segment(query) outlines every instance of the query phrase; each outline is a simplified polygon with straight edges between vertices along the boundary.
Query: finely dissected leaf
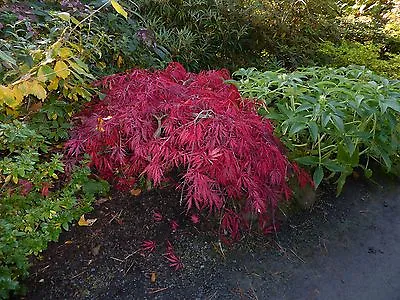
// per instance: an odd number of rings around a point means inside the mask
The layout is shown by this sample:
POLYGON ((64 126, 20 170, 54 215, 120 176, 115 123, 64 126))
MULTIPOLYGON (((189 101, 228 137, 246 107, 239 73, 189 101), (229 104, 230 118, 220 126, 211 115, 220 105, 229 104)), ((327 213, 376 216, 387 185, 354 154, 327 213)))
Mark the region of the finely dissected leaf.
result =
POLYGON ((54 70, 56 73, 58 77, 65 79, 70 75, 70 71, 69 68, 64 61, 57 61, 55 65, 54 70))
POLYGON ((127 13, 121 5, 115 0, 111 0, 111 3, 115 10, 120 14, 127 19, 127 13))
MULTIPOLYGON (((221 234, 237 239, 242 229, 248 228, 244 216, 254 213, 263 219, 263 230, 267 233, 266 215, 275 214, 279 201, 290 198, 291 192, 286 177, 295 176, 304 184, 311 181, 309 175, 300 171, 296 164, 291 164, 283 153, 282 146, 274 136, 272 124, 267 119, 263 119, 256 113, 254 103, 243 101, 235 86, 223 82, 230 77, 226 70, 203 72, 199 74, 188 73, 179 63, 171 63, 166 69, 152 72, 136 69, 124 74, 118 74, 106 77, 97 83, 106 95, 103 100, 93 103, 79 118, 83 121, 71 133, 72 138, 66 144, 69 157, 80 157, 87 153, 91 158, 91 165, 101 177, 115 183, 118 188, 129 190, 143 178, 154 186, 160 186, 174 170, 182 170, 181 177, 182 203, 191 214, 196 210, 217 213, 228 208, 233 211, 237 199, 247 199, 241 204, 242 210, 227 215, 222 226, 221 234)), ((172 231, 177 229, 177 222, 170 222, 172 231)), ((162 216, 154 215, 154 219, 161 220, 162 216)))

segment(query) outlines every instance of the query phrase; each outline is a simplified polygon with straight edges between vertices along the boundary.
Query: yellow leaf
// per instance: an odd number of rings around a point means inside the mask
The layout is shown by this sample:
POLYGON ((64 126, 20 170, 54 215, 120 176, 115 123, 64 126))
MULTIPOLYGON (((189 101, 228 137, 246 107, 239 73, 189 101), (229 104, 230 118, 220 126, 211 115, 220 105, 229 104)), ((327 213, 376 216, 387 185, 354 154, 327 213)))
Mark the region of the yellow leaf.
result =
POLYGON ((98 220, 96 219, 85 219, 84 213, 80 218, 78 222, 78 225, 81 226, 91 226, 98 220))
POLYGON ((121 5, 115 0, 111 0, 111 3, 112 5, 116 11, 127 19, 127 13, 121 5))
POLYGON ((29 81, 26 81, 22 82, 22 83, 18 85, 18 88, 24 96, 28 95, 30 94, 31 86, 30 82, 29 81))
POLYGON ((4 104, 5 102, 12 101, 14 98, 11 88, 4 86, 0 85, 0 105, 4 104))
POLYGON ((58 54, 62 59, 66 59, 72 56, 73 54, 73 52, 68 48, 64 47, 60 49, 58 54))
POLYGON ((122 56, 119 55, 117 59, 117 66, 120 68, 121 67, 123 63, 123 59, 122 56))
POLYGON ((133 189, 130 191, 131 195, 135 196, 139 196, 141 193, 141 189, 133 189))
POLYGON ((5 179, 5 184, 6 184, 11 180, 12 176, 10 173, 5 179))
POLYGON ((13 93, 16 100, 19 104, 21 103, 24 97, 23 93, 21 91, 18 87, 19 86, 15 86, 13 89, 13 93))
POLYGON ((32 81, 31 83, 30 90, 30 94, 34 95, 36 97, 41 100, 43 100, 46 98, 47 94, 46 90, 43 87, 43 86, 36 81, 32 81))
POLYGON ((20 90, 16 87, 12 88, 14 89, 10 89, 10 97, 7 97, 4 102, 7 106, 13 109, 15 109, 19 106, 20 106, 23 99, 23 95, 20 90))
POLYGON ((151 272, 150 279, 151 283, 155 283, 157 279, 157 273, 155 272, 151 272))
POLYGON ((57 90, 59 81, 59 78, 56 77, 56 78, 52 80, 49 84, 47 88, 49 88, 47 89, 51 91, 53 90, 57 90))
POLYGON ((55 65, 54 70, 56 73, 58 77, 65 79, 70 75, 70 71, 67 65, 62 61, 57 61, 55 65))

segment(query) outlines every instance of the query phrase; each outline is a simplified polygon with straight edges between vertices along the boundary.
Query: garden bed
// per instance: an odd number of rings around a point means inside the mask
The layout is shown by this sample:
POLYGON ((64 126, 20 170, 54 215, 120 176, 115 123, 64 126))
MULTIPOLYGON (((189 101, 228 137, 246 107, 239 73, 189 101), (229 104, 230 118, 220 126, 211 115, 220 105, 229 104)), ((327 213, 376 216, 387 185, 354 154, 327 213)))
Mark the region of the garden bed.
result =
POLYGON ((209 232, 208 224, 201 222, 195 225, 180 214, 179 203, 180 193, 166 189, 143 193, 136 197, 124 194, 114 194, 112 198, 98 206, 87 218, 98 218, 92 227, 73 226, 70 231, 62 234, 58 243, 52 243, 39 260, 35 260, 27 283, 28 289, 27 299, 177 299, 364 299, 397 299, 400 287, 398 280, 400 264, 399 182, 385 178, 383 185, 368 183, 353 179, 346 186, 342 196, 333 199, 334 191, 323 185, 319 201, 311 211, 297 213, 284 223, 280 231, 267 237, 245 235, 241 241, 230 247, 220 245, 216 236, 209 232), (164 255, 166 238, 171 241, 184 266, 181 270, 173 271, 164 255), (159 245, 153 253, 137 252, 144 240, 153 240, 159 245), (152 216, 155 209, 163 215, 165 222, 155 222, 152 216), (181 226, 172 234, 168 222, 173 218, 181 226))

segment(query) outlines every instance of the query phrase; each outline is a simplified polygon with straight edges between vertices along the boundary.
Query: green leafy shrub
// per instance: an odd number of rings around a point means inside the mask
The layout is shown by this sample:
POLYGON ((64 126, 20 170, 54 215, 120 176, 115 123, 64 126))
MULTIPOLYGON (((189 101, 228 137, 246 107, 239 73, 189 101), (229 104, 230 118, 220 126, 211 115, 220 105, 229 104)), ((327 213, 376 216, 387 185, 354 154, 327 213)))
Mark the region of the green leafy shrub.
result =
POLYGON ((245 1, 252 4, 251 17, 250 21, 254 29, 251 33, 251 41, 255 45, 257 50, 263 50, 282 62, 285 67, 292 68, 313 63, 313 59, 314 55, 318 49, 318 44, 322 39, 335 40, 338 36, 338 31, 336 19, 338 9, 336 1, 307 0, 303 1, 281 0, 254 0, 256 1, 245 1))
POLYGON ((148 31, 153 40, 162 45, 168 50, 173 60, 183 63, 187 68, 197 71, 201 69, 219 68, 223 67, 231 69, 235 69, 239 66, 269 65, 270 61, 279 60, 286 66, 292 67, 308 62, 317 49, 317 42, 323 38, 335 36, 335 26, 336 6, 335 1, 327 1, 323 2, 316 0, 294 1, 288 0, 271 1, 257 0, 212 1, 203 0, 138 0, 138 10, 145 20, 144 26, 148 31))
POLYGON ((60 154, 54 152, 50 147, 44 137, 22 122, 15 120, 9 123, 5 122, 0 124, 0 152, 2 157, 0 161, 0 216, 0 298, 6 298, 10 292, 21 292, 19 281, 26 276, 29 264, 28 259, 30 255, 39 253, 46 248, 49 241, 56 241, 62 229, 68 229, 69 223, 91 209, 91 204, 94 199, 95 194, 107 192, 108 186, 105 182, 98 182, 89 178, 90 170, 84 164, 74 169, 69 179, 63 175, 64 169, 60 154), (58 179, 62 179, 65 183, 57 188, 60 183, 58 179))
POLYGON ((381 75, 392 78, 400 78, 400 54, 392 54, 381 50, 384 49, 384 45, 370 43, 363 44, 356 42, 343 41, 339 46, 331 42, 326 42, 322 44, 320 49, 321 61, 325 64, 336 67, 342 67, 352 65, 358 65, 365 66, 368 68, 381 75))
POLYGON ((251 27, 249 20, 252 12, 243 4, 247 1, 237 0, 231 1, 183 0, 174 1, 164 0, 140 0, 135 2, 138 6, 138 11, 145 21, 143 25, 146 42, 150 44, 155 43, 162 45, 169 51, 172 60, 178 61, 192 70, 208 69, 218 67, 230 67, 240 64, 245 64, 248 57, 251 42, 249 34, 251 27))
POLYGON ((275 132, 289 150, 288 156, 300 164, 314 169, 313 177, 317 187, 325 175, 332 179, 337 173, 337 192, 340 193, 347 177, 352 173, 354 168, 361 167, 368 178, 372 172, 369 168, 371 159, 384 166, 387 170, 391 170, 393 162, 399 162, 400 138, 400 81, 386 79, 364 68, 352 67, 335 69, 316 67, 303 69, 289 74, 283 70, 275 72, 260 72, 253 69, 242 69, 233 74, 240 79, 234 82, 245 97, 261 99, 258 113, 275 121, 275 132))

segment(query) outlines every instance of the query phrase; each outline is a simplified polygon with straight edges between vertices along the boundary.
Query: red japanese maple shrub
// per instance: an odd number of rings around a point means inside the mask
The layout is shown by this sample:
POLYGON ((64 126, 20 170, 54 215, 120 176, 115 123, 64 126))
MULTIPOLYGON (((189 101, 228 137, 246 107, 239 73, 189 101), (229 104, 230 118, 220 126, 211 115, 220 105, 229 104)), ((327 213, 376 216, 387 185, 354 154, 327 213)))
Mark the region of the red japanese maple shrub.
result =
POLYGON ((198 74, 188 73, 179 63, 172 63, 163 71, 153 71, 136 69, 124 74, 118 74, 106 77, 96 84, 104 89, 106 96, 102 101, 98 99, 89 105, 78 117, 80 123, 73 130, 72 137, 66 144, 68 156, 77 158, 86 153, 91 156, 91 164, 101 177, 113 182, 120 187, 131 187, 141 175, 153 181, 155 186, 159 185, 172 170, 180 171, 182 180, 179 187, 185 191, 185 203, 187 210, 204 210, 221 213, 221 234, 230 234, 232 238, 237 239, 241 230, 247 227, 246 216, 253 214, 258 218, 261 228, 265 233, 270 230, 272 217, 279 202, 290 198, 291 192, 287 182, 288 176, 296 175, 302 185, 310 181, 309 177, 287 159, 278 140, 273 135, 273 129, 269 121, 258 116, 253 103, 242 99, 236 87, 223 82, 230 77, 226 70, 202 72, 198 74))

